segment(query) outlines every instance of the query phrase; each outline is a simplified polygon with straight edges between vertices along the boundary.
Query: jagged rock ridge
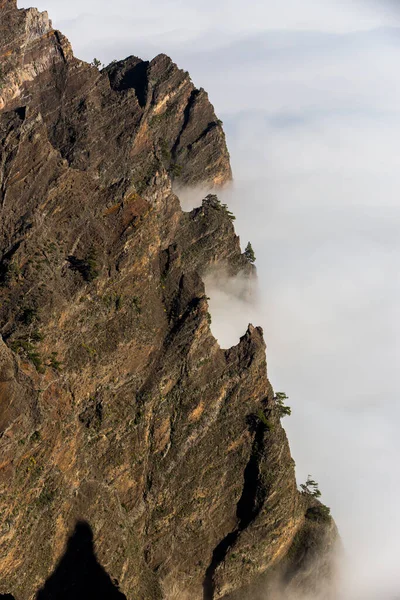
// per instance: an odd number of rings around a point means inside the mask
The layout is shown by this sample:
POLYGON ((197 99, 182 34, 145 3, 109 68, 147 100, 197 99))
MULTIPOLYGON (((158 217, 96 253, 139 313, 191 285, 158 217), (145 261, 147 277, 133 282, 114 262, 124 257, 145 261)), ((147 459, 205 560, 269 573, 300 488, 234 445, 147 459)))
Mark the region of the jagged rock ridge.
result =
MULTIPOLYGON (((231 172, 223 131, 204 90, 196 90, 187 75, 162 54, 149 63, 132 56, 101 71, 75 58, 66 37, 53 29, 46 13, 18 9, 14 0, 0 2, 0 146, 0 436, 0 592, 24 600, 51 589, 64 560, 57 565, 78 523, 86 523, 93 535, 97 559, 127 599, 235 598, 261 586, 264 591, 279 580, 287 596, 294 589, 316 589, 330 573, 332 548, 336 538, 336 527, 315 499, 297 491, 293 462, 266 371, 265 347, 261 329, 250 327, 237 346, 223 351, 212 335, 202 274, 215 267, 252 276, 254 268, 243 255, 229 215, 213 194, 197 210, 182 213, 172 183, 217 187, 231 180, 231 172)), ((72 598, 65 588, 59 597, 72 598)))

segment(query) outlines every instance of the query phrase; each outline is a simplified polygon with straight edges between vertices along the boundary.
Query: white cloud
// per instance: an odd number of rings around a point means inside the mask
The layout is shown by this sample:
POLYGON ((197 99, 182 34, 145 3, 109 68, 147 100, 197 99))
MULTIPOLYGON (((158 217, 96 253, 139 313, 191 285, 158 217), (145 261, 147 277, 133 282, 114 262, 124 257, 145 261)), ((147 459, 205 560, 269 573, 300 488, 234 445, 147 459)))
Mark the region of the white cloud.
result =
MULTIPOLYGON (((128 21, 132 25, 144 25, 144 31, 132 31, 132 37, 174 30, 186 29, 191 33, 212 29, 237 33, 283 29, 302 31, 316 30, 320 31, 341 32, 370 29, 377 26, 393 25, 394 21, 399 23, 399 15, 391 7, 391 3, 381 3, 364 0, 354 0, 350 3, 346 0, 302 0, 285 0, 281 2, 252 0, 245 5, 239 0, 204 0, 200 3, 196 0, 171 0, 167 3, 160 0, 152 0, 145 4, 136 0, 115 0, 112 5, 104 0, 71 0, 67 4, 56 0, 40 0, 37 4, 40 9, 50 11, 56 21, 69 20, 74 16, 91 15, 100 23, 112 18, 119 18, 122 25, 128 21)), ((27 6, 26 2, 19 2, 20 6, 27 6)))
MULTIPOLYGON (((250 238, 256 251, 261 299, 256 319, 253 306, 234 311, 233 319, 222 311, 214 320, 220 340, 225 335, 224 320, 230 324, 230 342, 233 337, 232 323, 237 323, 236 335, 243 334, 248 320, 263 324, 268 347, 269 372, 275 388, 288 392, 294 415, 285 421, 297 466, 298 478, 303 481, 310 471, 320 483, 324 500, 331 506, 340 527, 348 553, 350 599, 387 600, 399 591, 397 581, 400 528, 397 505, 400 483, 397 465, 400 447, 396 424, 399 420, 397 371, 399 362, 400 321, 398 316, 400 281, 398 276, 400 213, 399 193, 400 179, 398 144, 400 125, 398 113, 380 113, 378 104, 374 112, 357 115, 322 112, 283 124, 260 112, 242 118, 232 117, 227 121, 237 182, 224 198, 237 217, 237 226, 245 244, 250 238)), ((218 312, 218 294, 210 294, 214 301, 218 312)))

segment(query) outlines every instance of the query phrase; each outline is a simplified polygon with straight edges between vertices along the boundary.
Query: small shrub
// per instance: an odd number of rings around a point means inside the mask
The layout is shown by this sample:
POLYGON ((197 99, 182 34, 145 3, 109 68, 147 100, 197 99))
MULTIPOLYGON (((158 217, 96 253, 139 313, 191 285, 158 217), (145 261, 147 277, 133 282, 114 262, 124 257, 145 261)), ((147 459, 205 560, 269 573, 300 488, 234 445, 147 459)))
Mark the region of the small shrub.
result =
POLYGON ((33 344, 28 341, 24 339, 17 339, 12 342, 11 342, 10 346, 13 351, 19 354, 27 353, 32 351, 35 349, 34 348, 33 344))
POLYGON ((321 496, 321 493, 318 487, 318 483, 310 477, 312 476, 310 475, 309 474, 307 480, 305 484, 301 484, 300 487, 303 493, 314 497, 317 498, 321 496))
POLYGON ((34 365, 37 371, 42 374, 46 371, 45 370, 42 359, 40 355, 36 350, 33 344, 29 341, 25 339, 18 339, 13 341, 10 345, 12 350, 20 355, 25 355, 34 365))
POLYGON ((138 314, 141 314, 142 311, 140 299, 136 296, 134 296, 131 301, 132 308, 134 308, 138 314))
POLYGON ((96 278, 98 277, 99 273, 97 266, 96 254, 94 248, 91 248, 86 258, 87 268, 85 273, 87 282, 88 281, 92 281, 96 278))
POLYGON ((282 418, 286 416, 290 416, 291 414, 291 408, 284 403, 284 401, 288 399, 288 397, 285 393, 281 392, 276 393, 276 394, 274 399, 276 403, 276 406, 279 418, 282 418))
POLYGON ((160 144, 161 153, 162 157, 165 162, 169 162, 171 159, 171 153, 169 149, 168 142, 165 140, 160 140, 159 144, 160 144))
POLYGON ((209 194, 205 197, 208 202, 213 208, 224 212, 229 218, 232 221, 236 220, 236 218, 234 214, 230 211, 227 204, 222 204, 217 195, 213 194, 209 194))
POLYGON ((235 221, 236 219, 235 215, 229 210, 227 204, 221 204, 222 208, 231 221, 235 221))
POLYGON ((52 352, 52 353, 49 360, 49 366, 55 370, 60 372, 62 364, 57 358, 57 352, 52 352))
POLYGON ((113 294, 106 295, 101 298, 101 300, 108 309, 115 308, 116 311, 119 311, 122 307, 124 303, 124 299, 122 295, 113 293, 113 294))
POLYGON ((221 205, 219 198, 214 194, 208 194, 205 199, 211 206, 217 209, 221 209, 222 208, 221 205))
POLYGON ((31 442, 35 443, 41 440, 41 435, 39 431, 36 431, 31 435, 30 440, 31 442))
POLYGON ((6 284, 10 284, 15 281, 20 277, 22 273, 21 269, 17 263, 13 262, 6 263, 1 269, 3 273, 2 275, 2 279, 6 284))
POLYGON ((32 307, 25 307, 22 312, 20 316, 20 321, 25 325, 30 325, 34 322, 38 320, 38 312, 36 308, 32 307))
POLYGON ((121 295, 117 295, 115 299, 115 307, 116 311, 118 311, 122 308, 123 304, 123 299, 121 295))
POLYGON ((139 195, 143 193, 146 189, 152 182, 155 176, 159 169, 159 165, 156 161, 148 165, 146 171, 139 179, 136 186, 136 190, 139 195))
POLYGON ((309 508, 306 513, 306 518, 315 521, 323 521, 325 522, 331 520, 331 512, 330 508, 322 504, 309 508))
POLYGON ((182 166, 177 164, 178 163, 172 163, 169 168, 169 172, 171 176, 175 177, 179 177, 182 173, 183 168, 182 166))
POLYGON ((99 69, 100 68, 102 64, 100 60, 96 58, 94 58, 91 64, 93 66, 99 69))
POLYGON ((38 506, 43 507, 47 506, 53 502, 55 496, 55 492, 56 491, 45 488, 43 488, 41 492, 36 501, 38 506))
POLYGON ((30 336, 31 340, 36 343, 36 342, 40 342, 44 340, 44 335, 37 329, 33 331, 30 336))
POLYGON ((25 470, 26 473, 29 473, 37 469, 37 463, 36 459, 32 456, 30 456, 27 464, 25 470))
POLYGON ((260 409, 257 414, 257 416, 260 422, 266 427, 268 431, 272 431, 274 429, 274 425, 273 424, 267 417, 265 413, 262 409, 260 409))
POLYGON ((246 258, 247 258, 249 262, 253 263, 256 261, 256 257, 250 241, 249 241, 245 249, 244 254, 246 258))
POLYGON ((29 360, 33 363, 37 371, 42 374, 45 372, 45 368, 44 368, 42 359, 39 353, 35 351, 27 352, 27 356, 29 360))

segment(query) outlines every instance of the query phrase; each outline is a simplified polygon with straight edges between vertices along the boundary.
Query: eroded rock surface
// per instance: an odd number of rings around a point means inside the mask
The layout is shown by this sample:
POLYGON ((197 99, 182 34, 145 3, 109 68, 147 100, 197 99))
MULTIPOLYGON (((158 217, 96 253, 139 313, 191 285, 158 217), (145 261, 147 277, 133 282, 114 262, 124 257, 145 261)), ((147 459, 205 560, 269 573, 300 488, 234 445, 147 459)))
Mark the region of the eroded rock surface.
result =
MULTIPOLYGON (((297 491, 293 462, 266 369, 265 346, 261 329, 250 326, 238 345, 223 351, 210 332, 210 319, 202 275, 213 266, 252 277, 255 269, 243 255, 229 215, 215 196, 209 195, 198 209, 183 213, 171 183, 217 187, 232 179, 223 130, 204 91, 195 89, 189 77, 164 54, 147 63, 133 56, 100 70, 76 59, 66 38, 53 29, 46 13, 18 9, 14 0, 0 2, 0 212, 0 592, 22 600, 54 594, 54 581, 70 581, 63 571, 68 553, 80 522, 86 524, 86 549, 91 544, 115 598, 125 595, 128 600, 243 598, 250 588, 254 594, 278 584, 282 590, 317 590, 332 572, 331 554, 337 536, 335 525, 315 498, 297 491)), ((73 597, 59 589, 59 598, 73 597)))

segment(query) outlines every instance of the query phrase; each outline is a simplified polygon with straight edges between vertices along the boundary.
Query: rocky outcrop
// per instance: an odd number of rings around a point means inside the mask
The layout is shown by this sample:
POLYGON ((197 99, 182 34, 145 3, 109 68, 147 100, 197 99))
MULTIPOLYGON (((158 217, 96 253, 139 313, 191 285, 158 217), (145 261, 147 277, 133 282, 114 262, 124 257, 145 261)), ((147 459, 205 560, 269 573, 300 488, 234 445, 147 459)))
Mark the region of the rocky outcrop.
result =
POLYGON ((223 131, 204 90, 196 90, 187 75, 162 54, 149 63, 133 57, 99 70, 75 58, 67 40, 52 28, 46 14, 33 10, 18 10, 13 0, 0 3, 1 100, 0 125, 0 453, 0 591, 21 600, 37 597, 86 598, 90 595, 133 599, 236 598, 259 589, 314 590, 329 577, 336 527, 318 500, 297 491, 293 462, 280 420, 280 410, 267 376, 263 331, 251 326, 236 347, 223 351, 212 335, 202 275, 210 268, 222 267, 232 275, 242 272, 252 278, 254 269, 240 249, 230 215, 214 194, 207 196, 201 207, 184 214, 172 189, 173 183, 219 187, 232 178, 223 131), (85 577, 76 557, 85 557, 89 579, 85 577))
POLYGON ((31 113, 39 112, 46 126, 51 144, 73 168, 91 171, 103 185, 135 185, 136 189, 143 191, 162 165, 180 184, 201 184, 221 185, 230 180, 231 174, 224 133, 204 90, 195 89, 187 72, 181 71, 166 55, 160 55, 149 63, 134 57, 112 64, 102 71, 75 58, 69 43, 61 33, 53 30, 47 15, 34 9, 17 11, 14 0, 9 0, 1 6, 0 40, 2 65, 0 87, 0 110, 26 109, 31 113))

